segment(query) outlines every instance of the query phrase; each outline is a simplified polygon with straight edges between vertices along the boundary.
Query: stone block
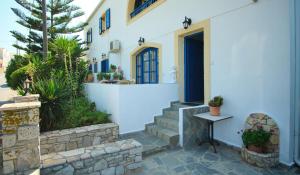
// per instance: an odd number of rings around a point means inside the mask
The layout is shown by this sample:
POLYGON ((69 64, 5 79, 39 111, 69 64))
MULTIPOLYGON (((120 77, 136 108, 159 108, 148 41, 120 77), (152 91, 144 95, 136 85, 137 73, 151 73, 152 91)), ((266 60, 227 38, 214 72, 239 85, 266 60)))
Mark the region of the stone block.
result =
POLYGON ((39 137, 39 127, 35 126, 21 126, 23 127, 19 127, 18 130, 18 140, 29 140, 34 139, 39 137))
POLYGON ((3 174, 9 174, 14 172, 14 165, 13 161, 3 161, 3 174))
POLYGON ((115 175, 116 168, 114 167, 110 167, 112 168, 108 168, 102 171, 101 174, 102 175, 115 175))
POLYGON ((108 166, 108 164, 106 160, 102 159, 102 160, 97 161, 94 166, 94 171, 98 171, 106 169, 108 166))
POLYGON ((17 171, 21 171, 38 168, 40 167, 40 155, 39 148, 37 147, 34 149, 27 149, 19 153, 17 157, 16 163, 16 167, 17 171))
POLYGON ((16 135, 14 134, 10 135, 3 135, 2 138, 2 142, 3 144, 2 143, 3 148, 9 148, 15 145, 16 143, 16 135))

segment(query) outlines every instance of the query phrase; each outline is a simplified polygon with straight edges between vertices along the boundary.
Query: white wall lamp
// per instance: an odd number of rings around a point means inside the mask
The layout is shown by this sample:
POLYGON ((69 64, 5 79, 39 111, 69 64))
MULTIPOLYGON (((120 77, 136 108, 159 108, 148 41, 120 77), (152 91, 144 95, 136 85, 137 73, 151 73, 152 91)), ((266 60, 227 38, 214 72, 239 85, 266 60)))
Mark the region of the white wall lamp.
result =
POLYGON ((145 43, 145 39, 142 37, 140 37, 138 41, 139 46, 140 46, 145 43))

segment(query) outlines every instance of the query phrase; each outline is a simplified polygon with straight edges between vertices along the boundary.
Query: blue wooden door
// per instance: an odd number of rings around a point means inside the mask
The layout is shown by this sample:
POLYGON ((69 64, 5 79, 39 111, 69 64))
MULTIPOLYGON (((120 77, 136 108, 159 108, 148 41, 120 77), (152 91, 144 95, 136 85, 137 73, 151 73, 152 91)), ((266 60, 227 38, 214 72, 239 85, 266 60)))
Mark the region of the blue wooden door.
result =
POLYGON ((203 103, 204 101, 204 52, 203 33, 199 33, 194 35, 185 37, 184 42, 184 73, 185 73, 184 77, 185 83, 184 81, 185 97, 185 102, 192 102, 203 103))

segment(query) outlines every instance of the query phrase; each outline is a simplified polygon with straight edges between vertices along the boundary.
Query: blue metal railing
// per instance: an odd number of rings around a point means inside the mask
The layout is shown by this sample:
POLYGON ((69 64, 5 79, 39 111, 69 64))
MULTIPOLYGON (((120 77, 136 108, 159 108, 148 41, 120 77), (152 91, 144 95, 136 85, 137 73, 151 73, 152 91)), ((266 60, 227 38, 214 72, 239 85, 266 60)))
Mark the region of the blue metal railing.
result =
POLYGON ((132 18, 139 14, 140 13, 145 9, 149 7, 149 6, 153 4, 158 0, 148 0, 146 1, 141 5, 135 9, 134 10, 130 15, 131 17, 132 18))

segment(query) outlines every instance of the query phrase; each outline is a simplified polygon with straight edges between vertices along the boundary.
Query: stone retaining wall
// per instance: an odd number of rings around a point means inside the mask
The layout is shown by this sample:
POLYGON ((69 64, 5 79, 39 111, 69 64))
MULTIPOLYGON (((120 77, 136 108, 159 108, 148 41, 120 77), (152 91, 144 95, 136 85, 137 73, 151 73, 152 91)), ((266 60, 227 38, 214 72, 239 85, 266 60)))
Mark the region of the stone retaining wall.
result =
POLYGON ((85 175, 89 174, 98 175, 98 174, 105 175, 122 175, 126 173, 130 173, 130 171, 141 167, 142 157, 142 145, 138 142, 134 140, 130 139, 131 140, 125 140, 112 143, 99 145, 86 148, 82 148, 66 152, 59 153, 55 153, 47 155, 42 156, 42 165, 41 174, 54 175, 60 174, 69 175, 85 175))
POLYGON ((244 160, 250 164, 256 166, 263 168, 268 168, 276 166, 279 164, 279 154, 278 152, 263 154, 258 153, 247 150, 249 149, 243 148, 242 147, 241 154, 241 155, 243 159, 244 160))
POLYGON ((47 154, 56 152, 67 151, 80 148, 87 147, 100 144, 114 142, 118 140, 119 136, 119 129, 118 125, 113 123, 107 124, 102 124, 83 127, 58 131, 47 132, 40 135, 40 140, 41 154, 47 154))

